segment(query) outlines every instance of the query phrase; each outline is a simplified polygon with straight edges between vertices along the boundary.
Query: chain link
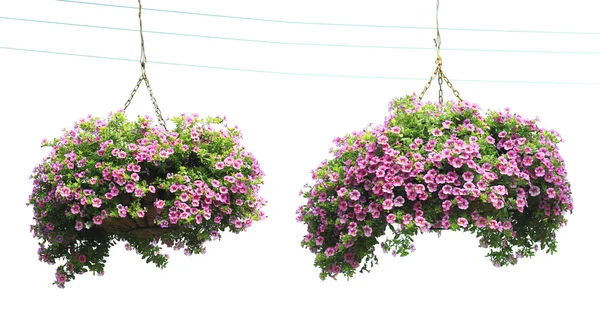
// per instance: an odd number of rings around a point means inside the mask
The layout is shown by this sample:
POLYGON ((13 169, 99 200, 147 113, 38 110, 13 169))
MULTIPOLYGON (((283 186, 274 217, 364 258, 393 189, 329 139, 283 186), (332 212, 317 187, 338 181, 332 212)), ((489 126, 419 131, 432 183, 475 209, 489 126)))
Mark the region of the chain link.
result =
POLYGON ((142 21, 141 17, 142 13, 142 9, 141 0, 138 0, 139 6, 139 18, 140 26, 141 48, 141 54, 140 61, 141 69, 142 73, 129 98, 123 107, 125 111, 130 105, 133 98, 140 86, 143 80, 149 93, 152 104, 159 124, 167 131, 166 123, 158 106, 156 98, 155 98, 149 81, 146 74, 146 58, 144 42, 142 27, 142 21))
POLYGON ((438 68, 436 68, 436 69, 425 86, 418 99, 418 101, 421 101, 424 96, 426 92, 429 88, 430 87, 432 82, 434 78, 437 74, 438 72, 438 68))
POLYGON ((461 102, 463 101, 458 91, 454 88, 452 84, 446 76, 445 74, 442 74, 443 78, 444 79, 446 83, 453 92, 453 93, 459 100, 461 102))
POLYGON ((439 91, 438 96, 439 94, 439 103, 442 104, 443 104, 443 80, 442 76, 444 75, 441 68, 442 64, 441 57, 438 57, 437 62, 436 60, 437 64, 438 79, 439 91))
POLYGON ((137 91, 143 80, 143 76, 141 76, 138 81, 131 94, 129 98, 125 104, 124 106, 124 110, 126 110, 129 106, 130 105, 133 98, 137 91))
POLYGON ((437 74, 438 80, 439 90, 438 94, 439 98, 439 103, 443 105, 443 83, 445 82, 453 92, 453 93, 458 99, 461 103, 463 101, 458 91, 454 87, 442 70, 442 60, 440 51, 441 45, 441 38, 439 30, 438 14, 439 12, 439 0, 436 0, 436 23, 437 35, 434 41, 436 48, 437 54, 436 65, 436 69, 425 86, 417 100, 421 101, 425 94, 432 84, 433 79, 437 74))
POLYGON ((162 116, 160 109, 154 96, 153 91, 150 85, 150 83, 146 75, 145 70, 143 70, 143 79, 145 83, 150 96, 151 100, 155 113, 155 114, 160 125, 166 130, 166 125, 165 121, 162 116))

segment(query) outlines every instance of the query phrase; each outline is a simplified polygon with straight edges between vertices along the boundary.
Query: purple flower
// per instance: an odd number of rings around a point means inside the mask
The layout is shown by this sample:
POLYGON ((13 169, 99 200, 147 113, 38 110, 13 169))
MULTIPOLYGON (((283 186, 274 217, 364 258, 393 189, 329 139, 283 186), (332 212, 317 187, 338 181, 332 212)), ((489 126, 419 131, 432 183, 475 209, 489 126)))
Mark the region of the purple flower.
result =
POLYGON ((370 237, 372 233, 372 228, 370 226, 366 225, 363 228, 363 232, 365 236, 366 237, 370 237))
POLYGON ((332 255, 335 253, 335 249, 331 247, 327 248, 325 251, 325 255, 328 257, 334 256, 332 255))

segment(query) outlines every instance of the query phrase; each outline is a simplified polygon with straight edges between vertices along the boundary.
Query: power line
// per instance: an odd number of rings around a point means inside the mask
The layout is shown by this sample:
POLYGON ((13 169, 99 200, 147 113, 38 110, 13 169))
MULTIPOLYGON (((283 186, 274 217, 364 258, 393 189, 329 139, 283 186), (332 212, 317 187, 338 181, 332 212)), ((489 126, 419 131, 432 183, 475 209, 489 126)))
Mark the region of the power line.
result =
MULTIPOLYGON (((424 50, 434 50, 435 48, 404 46, 359 45, 343 44, 308 43, 306 42, 289 42, 238 38, 214 36, 202 35, 186 33, 169 32, 144 30, 145 33, 159 34, 164 35, 190 37, 244 42, 283 45, 305 46, 326 47, 357 48, 386 49, 424 50)), ((488 52, 511 53, 526 53, 549 54, 568 54, 591 55, 600 55, 600 52, 588 51, 563 51, 541 50, 514 50, 492 49, 453 48, 444 48, 445 51, 488 52)), ((25 22, 40 23, 76 27, 80 27, 118 31, 139 32, 139 29, 124 28, 104 26, 83 24, 61 22, 20 18, 0 16, 1 19, 25 22)))
MULTIPOLYGON (((160 12, 201 16, 242 20, 264 22, 303 25, 332 26, 349 27, 387 28, 407 29, 428 30, 436 29, 435 27, 415 26, 389 25, 358 24, 336 23, 312 22, 294 21, 271 19, 258 18, 235 16, 183 11, 148 8, 144 8, 144 10, 160 12)), ((519 33, 551 34, 574 35, 600 35, 600 32, 563 31, 528 30, 498 29, 459 28, 440 28, 440 30, 459 31, 494 32, 519 33)), ((69 0, 57 0, 55 1, 70 3, 92 5, 117 8, 138 9, 137 7, 100 3, 69 0)))
MULTIPOLYGON (((295 76, 318 77, 341 78, 376 79, 399 80, 416 80, 425 81, 425 78, 405 77, 379 76, 350 75, 332 74, 306 73, 262 70, 248 69, 191 64, 157 61, 146 61, 149 63, 164 65, 189 67, 245 72, 295 76)), ((460 82, 487 83, 499 83, 522 84, 542 84, 565 85, 600 85, 600 82, 585 82, 551 81, 526 81, 504 80, 485 80, 463 79, 453 79, 453 81, 460 82)), ((0 46, 1 49, 25 52, 31 52, 58 55, 89 58, 122 61, 139 62, 139 59, 133 59, 112 57, 91 55, 41 50, 10 47, 0 46)))

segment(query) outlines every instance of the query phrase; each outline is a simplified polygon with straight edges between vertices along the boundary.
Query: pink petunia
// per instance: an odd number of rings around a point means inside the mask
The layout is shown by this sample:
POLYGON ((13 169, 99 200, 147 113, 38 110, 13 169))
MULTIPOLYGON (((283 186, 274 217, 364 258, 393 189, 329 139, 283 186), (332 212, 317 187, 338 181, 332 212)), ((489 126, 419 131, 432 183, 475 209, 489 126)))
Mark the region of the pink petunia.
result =
POLYGON ((353 190, 350 194, 349 196, 351 200, 357 201, 360 197, 361 195, 359 191, 357 190, 353 190))
POLYGON ((68 197, 71 193, 71 192, 70 188, 66 187, 62 187, 60 191, 61 196, 64 197, 68 197))
POLYGON ((369 226, 367 225, 363 227, 363 232, 365 236, 366 237, 370 237, 372 233, 372 228, 369 226))
POLYGON ((468 221, 467 219, 463 217, 459 217, 457 220, 457 224, 462 227, 465 228, 468 226, 468 221))
POLYGON ((334 256, 332 255, 335 253, 335 249, 331 247, 327 248, 325 251, 325 255, 328 257, 334 256))
POLYGON ((485 228, 487 225, 487 219, 484 217, 479 217, 479 219, 477 221, 477 227, 481 228, 485 228))
POLYGON ((393 207, 393 201, 390 199, 385 199, 382 204, 382 208, 385 210, 391 210, 393 207))
POLYGON ((395 222, 396 220, 396 216, 394 214, 390 214, 386 216, 386 222, 389 224, 391 224, 395 222))
POLYGON ((92 206, 97 208, 101 207, 102 203, 102 200, 99 198, 93 198, 92 201, 92 206))
POLYGON ((103 221, 103 220, 102 216, 98 215, 93 217, 93 223, 97 225, 101 225, 103 221))
POLYGON ((529 194, 534 197, 540 194, 540 188, 536 186, 531 186, 530 191, 529 189, 529 194))
POLYGON ((427 224, 427 222, 424 217, 420 216, 416 216, 418 217, 415 217, 415 225, 421 228, 425 227, 427 224))

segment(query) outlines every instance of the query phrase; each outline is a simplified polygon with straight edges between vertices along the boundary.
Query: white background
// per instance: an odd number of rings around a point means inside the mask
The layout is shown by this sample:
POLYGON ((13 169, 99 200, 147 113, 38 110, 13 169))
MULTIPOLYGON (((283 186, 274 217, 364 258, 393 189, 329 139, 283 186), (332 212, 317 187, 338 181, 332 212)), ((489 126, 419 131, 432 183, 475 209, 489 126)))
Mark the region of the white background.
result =
MULTIPOLYGON (((440 1, 440 27, 592 32, 596 35, 520 33, 442 30, 444 71, 465 98, 487 109, 509 108, 530 118, 541 117, 543 127, 558 129, 566 141, 560 147, 566 162, 575 204, 568 226, 558 231, 559 252, 552 256, 540 252, 532 259, 522 259, 515 267, 494 268, 473 235, 455 233, 420 235, 415 242, 418 251, 402 259, 380 253, 380 264, 369 274, 359 274, 349 281, 319 281, 312 254, 299 246, 306 229, 295 221, 295 209, 305 201, 297 195, 317 164, 328 157, 333 138, 365 127, 369 122, 383 123, 389 99, 420 91, 434 68, 435 50, 378 49, 280 45, 154 34, 145 34, 148 61, 286 72, 419 78, 415 80, 314 77, 269 74, 154 64, 148 64, 148 74, 164 117, 184 113, 223 115, 242 129, 245 147, 256 155, 267 175, 261 193, 269 203, 264 209, 269 218, 239 235, 226 234, 220 242, 208 243, 207 255, 186 257, 180 252, 170 251, 172 258, 164 271, 147 264, 134 253, 125 251, 121 243, 111 250, 104 276, 80 275, 62 290, 52 285, 55 267, 37 262, 37 243, 29 232, 33 212, 25 204, 32 187, 28 174, 49 150, 38 148, 41 139, 59 136, 62 128, 71 128, 74 121, 89 114, 103 117, 122 107, 139 76, 139 65, 134 62, 56 55, 0 49, 0 116, 2 177, 0 181, 2 208, 0 275, 2 309, 89 310, 140 308, 147 310, 195 309, 208 310, 360 310, 369 309, 449 310, 599 310, 598 226, 598 117, 600 101, 600 6, 596 0, 546 1, 440 1), (568 51, 589 51, 597 54, 515 53, 452 51, 444 48, 568 51), (597 83, 588 85, 463 82, 459 80, 491 80, 575 82, 597 83)), ((144 6, 150 8, 295 21, 435 27, 435 1, 320 1, 314 0, 292 1, 145 1, 144 6)), ((434 30, 324 26, 273 23, 150 11, 143 12, 144 30, 275 41, 420 47, 433 48, 434 30)), ((139 58, 139 33, 0 19, 0 46, 130 59, 139 58)), ((51 1, 0 0, 0 16, 137 29, 137 10, 51 1)), ((153 113, 146 90, 140 89, 127 113, 131 116, 153 113)), ((105 2, 136 7, 135 0, 105 2)), ((436 100, 437 89, 434 85, 425 98, 436 100)), ((445 88, 445 98, 451 99, 451 92, 445 88)))

